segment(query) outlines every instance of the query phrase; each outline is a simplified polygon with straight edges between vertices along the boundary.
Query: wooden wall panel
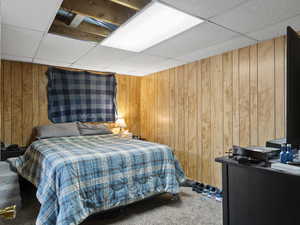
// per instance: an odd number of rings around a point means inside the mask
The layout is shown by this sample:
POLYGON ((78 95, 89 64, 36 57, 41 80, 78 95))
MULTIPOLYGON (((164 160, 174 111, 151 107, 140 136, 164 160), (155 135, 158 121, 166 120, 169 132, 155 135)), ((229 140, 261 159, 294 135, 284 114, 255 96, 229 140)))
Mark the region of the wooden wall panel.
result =
POLYGON ((212 170, 211 155, 212 151, 211 140, 212 139, 211 132, 211 125, 212 127, 211 120, 211 97, 212 89, 211 85, 210 64, 210 59, 205 59, 200 62, 202 63, 201 68, 202 85, 201 87, 202 103, 201 112, 197 112, 202 114, 201 117, 202 117, 201 130, 202 145, 199 145, 198 148, 201 148, 201 154, 202 156, 198 168, 201 172, 202 181, 209 184, 212 184, 212 170))
MULTIPOLYGON (((1 140, 8 144, 12 143, 22 145, 28 145, 34 136, 33 131, 33 127, 40 125, 45 125, 51 123, 48 118, 47 87, 47 78, 45 74, 48 68, 47 66, 34 64, 8 61, 2 61, 2 72, 0 78, 0 116, 1 121, 0 124, 0 136, 1 140)), ((140 102, 141 79, 140 77, 121 75, 117 75, 118 89, 117 100, 119 108, 119 114, 123 115, 128 125, 128 129, 135 134, 140 135, 140 108, 141 100, 140 102)))
POLYGON ((232 52, 233 56, 233 81, 233 100, 232 98, 233 104, 233 145, 239 145, 240 143, 240 126, 239 121, 240 123, 239 114, 239 91, 240 93, 239 86, 239 54, 238 50, 235 50, 232 52))
POLYGON ((285 97, 286 96, 281 93, 285 93, 285 37, 280 37, 275 39, 275 137, 278 138, 283 137, 285 133, 285 111, 280 110, 285 107, 285 97))
POLYGON ((240 49, 239 52, 239 123, 240 145, 245 146, 249 145, 250 143, 250 84, 249 86, 250 78, 250 51, 249 53, 250 47, 245 47, 247 48, 240 49))
POLYGON ((203 164, 202 163, 202 156, 203 154, 201 146, 202 146, 202 120, 203 122, 202 110, 202 64, 200 60, 198 63, 197 61, 197 80, 196 87, 197 107, 196 111, 197 117, 197 123, 195 123, 195 125, 197 128, 197 140, 196 145, 197 151, 196 156, 195 156, 197 161, 195 162, 197 163, 196 172, 195 176, 197 180, 202 180, 202 172, 200 168, 199 170, 199 165, 203 164))
POLYGON ((250 144, 253 145, 258 145, 258 95, 258 69, 257 58, 258 54, 257 49, 257 45, 253 45, 255 46, 250 46, 250 144))
POLYGON ((12 143, 12 88, 11 64, 10 63, 6 61, 2 61, 2 68, 3 86, 2 84, 3 90, 3 99, 2 103, 3 107, 2 128, 2 134, 3 138, 2 140, 7 142, 8 143, 12 143), (8 74, 7 76, 4 74, 8 74))
MULTIPOLYGON (((285 56, 285 39, 280 37, 275 39, 201 60, 200 61, 150 75, 142 78, 142 83, 154 77, 159 81, 152 84, 153 91, 142 88, 141 93, 141 120, 148 120, 159 127, 165 127, 165 122, 169 121, 169 128, 175 132, 159 129, 157 135, 163 137, 156 140, 172 146, 188 177, 200 181, 221 187, 221 174, 220 165, 214 162, 214 158, 223 154, 233 145, 264 145, 266 140, 284 136, 285 132, 284 128, 285 120, 284 108, 285 84, 284 64, 285 56), (146 117, 144 112, 151 111, 154 105, 156 116, 146 117), (154 104, 149 104, 152 98, 158 99, 158 108, 154 104), (166 99, 163 95, 170 96, 166 99), (169 106, 169 111, 164 107, 169 106), (165 135, 170 135, 169 140, 165 135), (169 98, 169 103, 165 101, 169 98)), ((144 130, 145 123, 141 123, 141 130, 144 130)), ((145 138, 150 138, 145 131, 145 138)))
POLYGON ((175 149, 175 110, 175 88, 176 90, 175 81, 175 69, 170 69, 169 74, 169 81, 170 79, 169 87, 170 89, 169 94, 170 92, 169 99, 170 104, 169 107, 169 134, 170 138, 169 143, 171 148, 174 149, 175 149))
POLYGON ((197 71, 198 73, 197 66, 197 62, 186 65, 186 73, 188 90, 187 99, 187 125, 187 146, 186 144, 187 159, 186 164, 188 164, 187 170, 187 174, 188 176, 192 176, 193 174, 197 174, 197 156, 198 152, 197 145, 197 125, 196 127, 197 121, 197 71))
POLYGON ((12 142, 15 143, 23 143, 22 136, 23 138, 22 131, 23 128, 22 123, 22 108, 23 110, 22 103, 22 63, 15 63, 15 65, 11 66, 12 86, 12 96, 11 94, 12 100, 12 142))
MULTIPOLYGON (((217 55, 219 56, 214 56, 210 58, 211 84, 211 98, 212 96, 211 103, 211 133, 211 150, 212 152, 210 162, 214 161, 215 158, 224 155, 223 146, 223 139, 224 135, 223 128, 223 84, 222 61, 222 55, 217 55)), ((216 163, 212 163, 212 174, 215 176, 212 176, 212 183, 218 186, 222 185, 219 178, 221 175, 221 165, 216 163)))
POLYGON ((275 90, 275 85, 274 78, 275 80, 274 71, 274 40, 270 40, 258 44, 258 115, 259 127, 258 131, 259 145, 264 145, 266 140, 269 140, 275 137, 275 93, 274 88, 275 90))
POLYGON ((233 61, 232 56, 232 52, 227 53, 223 54, 223 73, 224 85, 223 89, 224 113, 224 126, 224 144, 223 151, 224 149, 223 155, 226 151, 232 147, 233 143, 233 75, 232 71, 233 71, 232 65, 233 61))

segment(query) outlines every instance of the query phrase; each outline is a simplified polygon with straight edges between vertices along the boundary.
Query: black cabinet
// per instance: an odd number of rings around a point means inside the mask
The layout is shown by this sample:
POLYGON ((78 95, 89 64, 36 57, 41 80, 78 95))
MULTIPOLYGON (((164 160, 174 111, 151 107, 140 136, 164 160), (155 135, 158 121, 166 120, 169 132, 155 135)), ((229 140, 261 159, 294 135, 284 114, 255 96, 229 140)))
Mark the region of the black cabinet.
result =
POLYGON ((299 215, 300 193, 300 176, 278 171, 270 168, 257 165, 248 165, 238 164, 237 162, 226 157, 218 158, 215 161, 222 163, 222 174, 224 195, 223 204, 223 225, 293 225, 300 224, 299 215))

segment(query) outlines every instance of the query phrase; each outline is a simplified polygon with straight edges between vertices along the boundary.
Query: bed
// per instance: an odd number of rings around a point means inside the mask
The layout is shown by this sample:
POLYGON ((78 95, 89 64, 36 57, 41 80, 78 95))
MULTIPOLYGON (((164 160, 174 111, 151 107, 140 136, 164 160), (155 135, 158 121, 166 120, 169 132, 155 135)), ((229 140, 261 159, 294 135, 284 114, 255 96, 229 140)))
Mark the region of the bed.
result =
POLYGON ((78 225, 91 214, 120 206, 126 205, 157 194, 165 192, 175 194, 179 192, 179 184, 185 180, 183 171, 171 150, 168 146, 139 140, 121 138, 117 135, 111 134, 107 135, 95 135, 51 138, 37 140, 30 145, 25 154, 17 159, 15 163, 18 173, 37 187, 37 197, 41 205, 36 225, 78 225))

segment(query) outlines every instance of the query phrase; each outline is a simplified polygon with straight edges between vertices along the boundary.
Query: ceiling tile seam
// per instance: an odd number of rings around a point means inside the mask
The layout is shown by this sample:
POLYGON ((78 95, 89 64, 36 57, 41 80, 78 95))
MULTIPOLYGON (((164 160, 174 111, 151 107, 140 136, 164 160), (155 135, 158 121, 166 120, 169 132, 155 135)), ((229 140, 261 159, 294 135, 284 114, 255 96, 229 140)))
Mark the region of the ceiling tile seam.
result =
POLYGON ((57 11, 62 3, 63 0, 59 0, 56 5, 56 9, 57 9, 50 18, 49 22, 46 29, 43 33, 43 35, 38 45, 38 47, 33 57, 32 61, 33 63, 33 61, 36 57, 40 49, 42 43, 45 39, 45 37, 46 37, 53 22, 57 13, 57 11))
POLYGON ((33 56, 32 63, 33 61, 36 57, 41 47, 42 43, 45 39, 47 35, 46 31, 44 34, 43 32, 43 35, 40 41, 39 42, 39 43, 34 55, 33 56))
POLYGON ((181 60, 179 60, 173 57, 167 56, 166 57, 164 56, 158 55, 151 53, 152 54, 146 53, 143 55, 149 56, 158 57, 163 59, 167 61, 168 60, 173 60, 179 62, 184 62, 181 60))
MULTIPOLYGON (((282 23, 286 21, 297 17, 300 16, 300 12, 299 14, 296 14, 292 16, 281 20, 275 23, 271 23, 267 25, 262 27, 263 28, 260 28, 257 30, 252 31, 244 33, 248 35, 249 34, 258 32, 265 29, 265 28, 278 24, 282 23)), ((260 41, 259 39, 258 41, 260 41)))
POLYGON ((78 62, 81 58, 86 56, 87 55, 99 45, 97 44, 93 46, 89 49, 89 50, 82 55, 80 56, 71 63, 71 65, 73 65, 78 62))
POLYGON ((59 0, 56 5, 56 11, 50 16, 48 25, 47 26, 45 31, 43 31, 48 33, 51 26, 54 20, 61 5, 63 1, 64 0, 59 0))
POLYGON ((34 64, 38 64, 48 66, 52 66, 56 67, 54 66, 61 67, 70 67, 71 65, 70 64, 62 65, 58 65, 55 63, 52 64, 54 65, 50 65, 47 61, 47 60, 44 62, 33 62, 34 64))
POLYGON ((1 56, 8 55, 6 56, 19 57, 27 58, 30 59, 28 58, 32 59, 32 57, 21 55, 15 55, 3 52, 2 51, 1 56))
POLYGON ((256 39, 247 35, 248 34, 237 31, 234 30, 225 26, 218 24, 210 20, 208 20, 208 22, 215 25, 220 27, 224 29, 226 29, 230 31, 245 37, 251 40, 258 42, 259 40, 256 39))
POLYGON ((9 54, 2 52, 1 57, 1 58, 5 56, 13 57, 16 58, 16 57, 21 58, 27 58, 32 60, 32 57, 24 56, 20 56, 9 54))
POLYGON ((44 58, 36 58, 33 60, 40 60, 47 61, 52 62, 50 61, 54 62, 66 64, 72 64, 69 62, 57 60, 48 59, 44 58))
POLYGON ((1 23, 2 26, 4 27, 17 29, 22 30, 31 31, 40 33, 44 33, 43 32, 42 30, 39 30, 28 28, 23 27, 10 24, 5 23, 1 23))
POLYGON ((244 0, 244 1, 235 5, 228 9, 222 11, 215 15, 208 17, 207 20, 210 20, 223 14, 225 14, 245 4, 253 0, 244 0))

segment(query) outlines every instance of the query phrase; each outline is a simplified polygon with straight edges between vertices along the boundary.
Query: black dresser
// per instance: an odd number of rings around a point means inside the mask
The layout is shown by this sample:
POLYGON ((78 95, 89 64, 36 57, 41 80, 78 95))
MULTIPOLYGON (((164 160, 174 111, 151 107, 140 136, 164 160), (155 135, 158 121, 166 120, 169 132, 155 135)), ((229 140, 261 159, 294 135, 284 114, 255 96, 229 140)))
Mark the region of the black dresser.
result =
POLYGON ((251 165, 239 164, 235 161, 226 157, 216 158, 216 162, 222 163, 222 174, 224 195, 223 202, 223 225, 295 225, 300 224, 300 176, 291 174, 286 172, 282 172, 262 165, 251 165))

